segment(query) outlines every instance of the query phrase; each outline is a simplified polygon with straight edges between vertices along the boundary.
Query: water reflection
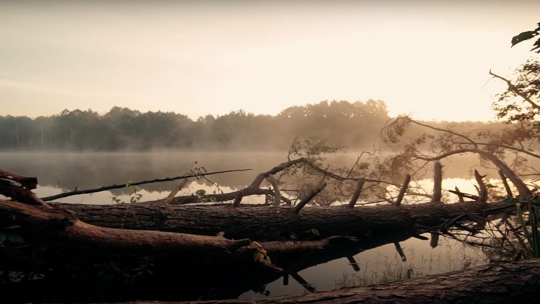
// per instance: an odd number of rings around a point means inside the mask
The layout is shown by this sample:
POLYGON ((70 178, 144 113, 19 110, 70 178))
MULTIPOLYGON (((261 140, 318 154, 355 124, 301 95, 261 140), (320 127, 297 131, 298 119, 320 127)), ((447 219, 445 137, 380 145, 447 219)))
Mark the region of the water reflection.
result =
MULTIPOLYGON (((429 242, 413 238, 400 242, 408 261, 402 261, 393 244, 388 244, 355 254, 354 258, 360 268, 359 272, 354 271, 347 258, 341 257, 303 270, 297 273, 319 291, 328 291, 347 286, 365 285, 397 280, 406 278, 398 274, 405 274, 409 269, 413 271, 415 276, 419 276, 443 273, 475 266, 487 263, 485 256, 479 247, 472 247, 448 238, 441 238, 439 246, 431 249, 429 242)), ((270 296, 297 295, 307 292, 306 288, 292 278, 287 286, 283 284, 283 279, 279 278, 265 286, 266 294, 252 290, 242 294, 239 298, 253 298, 270 296)), ((423 236, 429 237, 429 233, 423 236)))
MULTIPOLYGON (((39 197, 54 195, 67 190, 94 188, 107 185, 181 175, 194 166, 203 166, 209 171, 246 168, 252 168, 252 171, 219 175, 211 178, 219 187, 203 181, 193 181, 177 195, 191 195, 202 189, 207 193, 230 192, 244 187, 250 183, 259 172, 265 171, 286 160, 285 155, 277 153, 250 153, 249 155, 237 153, 184 152, 182 153, 157 153, 153 154, 137 153, 6 153, 0 153, 0 167, 23 175, 38 176, 39 186, 35 191, 39 197)), ((413 270, 419 275, 436 274, 484 263, 486 259, 480 249, 466 246, 454 240, 440 237, 440 247, 430 248, 429 242, 411 238, 400 239, 402 247, 407 257, 407 262, 402 262, 393 244, 380 244, 369 250, 359 250, 348 252, 354 257, 360 268, 359 272, 354 271, 345 255, 343 248, 320 257, 314 256, 315 262, 300 265, 295 273, 319 291, 332 290, 338 287, 368 282, 376 282, 385 277, 395 276, 398 269, 413 270)), ((278 275, 266 281, 258 277, 260 285, 246 283, 247 289, 234 289, 237 294, 231 295, 230 287, 224 286, 217 298, 225 298, 229 296, 246 298, 301 294, 306 292, 306 287, 302 285, 291 275, 286 286, 282 277, 278 275)), ((56 201, 68 203, 99 204, 113 204, 113 196, 124 202, 130 202, 130 189, 118 189, 110 191, 65 198, 56 201)), ((454 171, 445 171, 446 177, 443 181, 443 189, 453 189, 457 186, 463 192, 476 193, 475 182, 470 171, 464 170, 459 174, 451 175, 454 171)), ((164 199, 177 183, 173 181, 142 186, 138 193, 142 194, 141 201, 164 199)), ((356 154, 337 156, 328 160, 335 165, 355 163, 356 154)), ((264 198, 260 196, 244 197, 243 203, 261 203, 264 198)), ((429 191, 432 187, 432 180, 425 179, 418 182, 429 191)), ((397 189, 389 187, 390 195, 397 195, 397 189)), ((491 179, 489 183, 496 183, 497 179, 491 179)), ((182 300, 173 296, 170 300, 182 300)), ((418 197, 425 202, 426 197, 418 197)), ((179 280, 186 284, 190 282, 179 280)))

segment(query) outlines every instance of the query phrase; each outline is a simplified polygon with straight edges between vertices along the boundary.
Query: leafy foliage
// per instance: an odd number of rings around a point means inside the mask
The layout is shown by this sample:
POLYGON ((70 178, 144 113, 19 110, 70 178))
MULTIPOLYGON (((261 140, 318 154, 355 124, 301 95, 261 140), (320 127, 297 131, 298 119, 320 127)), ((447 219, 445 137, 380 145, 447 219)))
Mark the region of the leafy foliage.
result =
MULTIPOLYGON (((524 41, 529 40, 539 35, 540 35, 540 23, 538 23, 538 27, 535 29, 531 31, 526 31, 519 34, 513 37, 511 41, 512 47, 519 43, 523 42, 524 41)), ((533 44, 533 48, 530 50, 535 52, 540 53, 540 38, 536 40, 537 41, 533 44)))
POLYGON ((497 96, 498 100, 493 103, 492 107, 497 113, 497 118, 504 119, 508 122, 527 121, 534 121, 540 113, 540 61, 537 59, 530 59, 516 70, 514 78, 510 80, 512 84, 507 90, 497 96))

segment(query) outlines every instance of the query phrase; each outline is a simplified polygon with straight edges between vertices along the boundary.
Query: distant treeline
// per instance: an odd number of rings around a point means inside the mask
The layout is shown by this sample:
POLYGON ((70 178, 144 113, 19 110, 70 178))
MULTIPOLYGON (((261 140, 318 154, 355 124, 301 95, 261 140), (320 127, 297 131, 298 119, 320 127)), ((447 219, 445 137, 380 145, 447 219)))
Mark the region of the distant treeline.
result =
MULTIPOLYGON (((55 150, 62 149, 108 151, 122 150, 177 149, 216 149, 261 151, 287 149, 296 135, 301 137, 318 136, 327 140, 330 144, 352 148, 370 147, 380 130, 389 119, 386 104, 382 101, 370 100, 366 102, 326 101, 315 104, 289 107, 276 115, 256 115, 239 110, 222 116, 207 115, 194 121, 185 115, 171 112, 141 112, 127 108, 113 107, 108 113, 101 115, 93 110, 65 110, 56 115, 32 119, 27 117, 0 116, 0 149, 46 149, 55 150)), ((461 123, 464 129, 485 127, 484 123, 461 123)))

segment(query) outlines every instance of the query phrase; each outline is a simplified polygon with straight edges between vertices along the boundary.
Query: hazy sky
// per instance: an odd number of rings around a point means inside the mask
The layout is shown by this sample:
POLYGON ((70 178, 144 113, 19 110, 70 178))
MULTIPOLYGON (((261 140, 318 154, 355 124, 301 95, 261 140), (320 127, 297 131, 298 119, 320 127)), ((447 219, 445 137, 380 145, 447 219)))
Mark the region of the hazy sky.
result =
POLYGON ((224 114, 240 109, 257 114, 276 114, 287 107, 329 100, 365 101, 369 99, 381 99, 387 103, 392 115, 407 112, 419 119, 460 120, 486 120, 494 117, 490 107, 494 94, 505 88, 498 80, 489 80, 488 69, 509 76, 512 69, 532 56, 530 42, 510 48, 511 37, 522 31, 534 29, 540 20, 540 1, 459 1, 160 1, 0 1, 0 115, 25 115, 33 117, 58 113, 64 109, 92 109, 104 114, 114 105, 145 111, 175 111, 195 118, 207 114, 224 114))

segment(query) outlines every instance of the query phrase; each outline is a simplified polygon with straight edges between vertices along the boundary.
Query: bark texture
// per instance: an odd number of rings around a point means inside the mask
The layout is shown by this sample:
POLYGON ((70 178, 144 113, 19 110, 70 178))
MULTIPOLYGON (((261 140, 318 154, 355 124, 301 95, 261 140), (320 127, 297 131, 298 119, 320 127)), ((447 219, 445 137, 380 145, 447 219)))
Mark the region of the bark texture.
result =
MULTIPOLYGON (((278 303, 333 303, 337 304, 356 303, 372 303, 376 304, 391 303, 462 303, 466 304, 471 303, 481 304, 488 303, 536 303, 540 294, 540 259, 517 262, 485 265, 462 271, 458 271, 386 284, 363 287, 346 288, 328 292, 311 293, 292 297, 279 297, 255 299, 238 299, 214 301, 180 302, 167 302, 168 304, 209 303, 234 304, 257 303, 263 304, 278 303)), ((156 304, 160 302, 151 302, 140 301, 136 302, 124 302, 124 304, 156 304)))
POLYGON ((385 205, 369 207, 365 206, 350 208, 346 206, 328 207, 314 207, 304 208, 297 214, 293 212, 293 208, 281 207, 258 207, 248 206, 232 208, 228 205, 218 206, 168 206, 161 204, 89 205, 55 204, 56 207, 72 211, 80 220, 93 225, 104 227, 143 230, 169 231, 202 235, 215 235, 221 232, 225 232, 225 237, 234 239, 247 238, 258 240, 290 239, 292 234, 300 238, 314 237, 312 229, 316 229, 320 237, 362 234, 378 229, 391 231, 414 228, 415 224, 433 221, 440 225, 439 219, 452 219, 465 213, 477 213, 481 216, 492 213, 488 209, 500 208, 506 205, 501 202, 487 204, 483 202, 470 201, 456 204, 420 204, 395 206, 385 205))

